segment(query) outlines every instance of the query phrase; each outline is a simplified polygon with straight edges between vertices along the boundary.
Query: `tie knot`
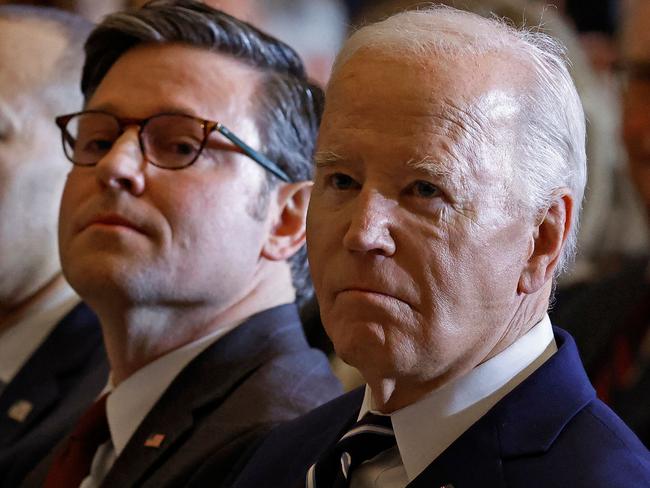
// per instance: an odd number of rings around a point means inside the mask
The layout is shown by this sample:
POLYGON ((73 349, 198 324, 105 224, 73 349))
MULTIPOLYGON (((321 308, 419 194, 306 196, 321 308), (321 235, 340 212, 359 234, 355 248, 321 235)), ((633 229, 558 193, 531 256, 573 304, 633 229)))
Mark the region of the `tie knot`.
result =
POLYGON ((109 439, 110 435, 106 412, 106 407, 107 393, 96 401, 79 419, 70 437, 74 441, 90 444, 97 446, 109 439))
POLYGON ((365 461, 373 458, 380 453, 397 445, 393 430, 391 418, 387 416, 368 413, 351 427, 327 453, 313 465, 309 469, 306 479, 306 487, 311 488, 343 488, 349 486, 350 474, 355 468, 365 461))
POLYGON ((367 413, 342 436, 338 442, 339 449, 346 450, 354 449, 357 444, 363 444, 367 445, 374 444, 387 444, 391 445, 395 443, 393 428, 390 416, 367 413))
POLYGON ((383 427, 392 430, 392 420, 389 415, 375 414, 368 411, 352 428, 359 426, 371 425, 383 427))

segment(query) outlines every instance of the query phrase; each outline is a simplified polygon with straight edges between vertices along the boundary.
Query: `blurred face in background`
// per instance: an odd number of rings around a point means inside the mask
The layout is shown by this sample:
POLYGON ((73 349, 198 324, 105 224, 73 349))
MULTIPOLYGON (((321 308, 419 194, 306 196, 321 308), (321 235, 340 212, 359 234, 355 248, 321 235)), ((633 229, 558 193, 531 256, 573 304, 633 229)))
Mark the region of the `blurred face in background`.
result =
POLYGON ((53 121, 53 115, 43 95, 43 80, 47 80, 54 66, 67 44, 63 35, 56 30, 56 26, 37 21, 0 19, 0 311, 9 310, 34 294, 55 276, 60 269, 56 240, 56 230, 59 202, 66 174, 70 167, 60 148, 60 135, 53 121))
POLYGON ((650 3, 646 0, 642 0, 632 3, 624 33, 623 50, 623 59, 629 66, 627 87, 624 92, 623 135, 628 153, 630 174, 644 202, 650 226, 650 31, 648 27, 650 23, 650 3))

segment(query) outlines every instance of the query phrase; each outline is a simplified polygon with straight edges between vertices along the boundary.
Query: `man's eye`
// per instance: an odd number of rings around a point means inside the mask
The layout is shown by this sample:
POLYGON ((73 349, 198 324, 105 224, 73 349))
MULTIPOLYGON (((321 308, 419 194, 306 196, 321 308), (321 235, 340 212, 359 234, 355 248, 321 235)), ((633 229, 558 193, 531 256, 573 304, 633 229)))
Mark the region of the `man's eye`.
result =
POLYGON ((358 186, 358 183, 351 177, 345 174, 339 173, 333 173, 329 178, 331 186, 339 190, 346 190, 354 188, 358 186))
POLYGON ((98 154, 99 153, 106 153, 111 149, 113 142, 112 140, 104 139, 92 139, 82 142, 81 147, 79 148, 82 152, 98 154))
POLYGON ((199 150, 201 145, 200 141, 194 139, 189 137, 180 137, 164 139, 160 137, 156 139, 155 143, 157 151, 170 155, 183 156, 190 156, 196 154, 199 150))
POLYGON ((177 154, 185 156, 194 154, 199 149, 195 145, 187 143, 177 143, 171 146, 171 150, 177 154))
POLYGON ((413 183, 412 187, 412 191, 415 196, 423 198, 432 198, 440 195, 440 189, 435 185, 426 181, 419 180, 413 183))

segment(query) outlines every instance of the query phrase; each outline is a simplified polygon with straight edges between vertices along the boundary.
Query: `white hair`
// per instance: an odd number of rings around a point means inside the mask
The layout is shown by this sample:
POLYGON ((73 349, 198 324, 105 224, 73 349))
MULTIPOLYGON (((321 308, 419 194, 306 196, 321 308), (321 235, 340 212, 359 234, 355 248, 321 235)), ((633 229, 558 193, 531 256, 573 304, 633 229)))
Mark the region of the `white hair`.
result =
POLYGON ((425 59, 436 55, 452 59, 498 53, 507 54, 509 63, 522 67, 532 81, 521 98, 523 108, 514 160, 512 190, 517 201, 523 202, 525 207, 535 213, 546 211, 558 188, 568 187, 574 200, 574 208, 572 225, 556 269, 556 275, 565 270, 575 255, 580 209, 586 182, 585 118, 581 102, 569 72, 564 46, 547 35, 539 32, 516 28, 497 18, 485 18, 475 14, 440 5, 396 14, 381 22, 364 27, 357 31, 347 40, 337 58, 333 70, 334 75, 361 47, 384 54, 425 59))

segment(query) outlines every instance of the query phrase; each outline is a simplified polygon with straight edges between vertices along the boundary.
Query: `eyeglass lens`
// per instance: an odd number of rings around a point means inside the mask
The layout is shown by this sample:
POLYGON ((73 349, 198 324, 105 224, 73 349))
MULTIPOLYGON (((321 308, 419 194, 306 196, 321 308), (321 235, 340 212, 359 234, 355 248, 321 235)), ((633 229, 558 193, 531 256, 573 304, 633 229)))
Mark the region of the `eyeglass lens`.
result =
MULTIPOLYGON (((153 117, 144 124, 140 136, 145 155, 150 162, 158 166, 169 168, 179 168, 191 164, 198 156, 201 151, 204 137, 204 128, 200 122, 192 118, 181 115, 171 115, 165 114, 153 117)), ((68 155, 77 165, 94 165, 110 150, 113 144, 121 135, 122 129, 117 119, 109 114, 91 112, 77 115, 68 122, 67 131, 70 137, 65 138, 65 148, 68 155)))

